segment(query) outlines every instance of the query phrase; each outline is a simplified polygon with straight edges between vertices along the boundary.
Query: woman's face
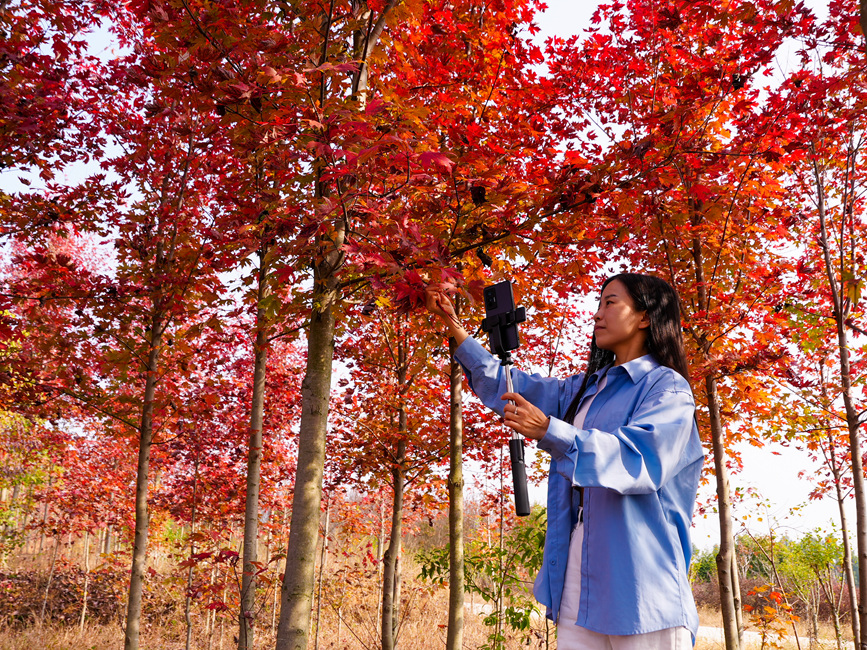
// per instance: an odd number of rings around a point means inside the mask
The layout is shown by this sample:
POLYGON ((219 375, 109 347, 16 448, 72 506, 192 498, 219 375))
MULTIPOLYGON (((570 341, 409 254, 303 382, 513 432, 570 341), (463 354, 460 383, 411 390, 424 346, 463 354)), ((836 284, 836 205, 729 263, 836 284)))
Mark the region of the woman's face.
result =
POLYGON ((618 364, 626 362, 645 354, 644 343, 650 322, 646 312, 636 310, 635 304, 626 287, 620 280, 613 280, 606 285, 602 293, 598 310, 594 316, 594 332, 598 348, 614 352, 618 364))

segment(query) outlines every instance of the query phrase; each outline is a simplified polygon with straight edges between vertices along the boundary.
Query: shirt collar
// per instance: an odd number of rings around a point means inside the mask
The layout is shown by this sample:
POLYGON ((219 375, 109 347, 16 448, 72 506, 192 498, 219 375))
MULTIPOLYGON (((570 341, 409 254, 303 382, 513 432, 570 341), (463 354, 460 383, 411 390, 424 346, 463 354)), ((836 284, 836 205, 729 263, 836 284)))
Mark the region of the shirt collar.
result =
POLYGON ((660 365, 651 354, 647 354, 618 366, 607 366, 596 373, 597 377, 597 381, 605 372, 616 373, 626 372, 634 384, 638 383, 641 379, 651 371, 660 365))

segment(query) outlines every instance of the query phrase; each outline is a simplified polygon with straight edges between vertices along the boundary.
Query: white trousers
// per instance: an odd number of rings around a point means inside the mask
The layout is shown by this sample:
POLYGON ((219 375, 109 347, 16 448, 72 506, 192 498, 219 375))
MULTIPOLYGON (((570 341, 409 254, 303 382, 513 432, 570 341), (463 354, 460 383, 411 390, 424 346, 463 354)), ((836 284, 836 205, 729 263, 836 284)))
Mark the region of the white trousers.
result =
POLYGON ((567 564, 565 583, 557 629, 557 650, 689 650, 693 647, 691 633, 684 627, 665 629, 648 633, 632 635, 608 635, 597 633, 576 625, 580 595, 581 571, 580 573, 583 538, 583 523, 579 522, 572 533, 567 564))

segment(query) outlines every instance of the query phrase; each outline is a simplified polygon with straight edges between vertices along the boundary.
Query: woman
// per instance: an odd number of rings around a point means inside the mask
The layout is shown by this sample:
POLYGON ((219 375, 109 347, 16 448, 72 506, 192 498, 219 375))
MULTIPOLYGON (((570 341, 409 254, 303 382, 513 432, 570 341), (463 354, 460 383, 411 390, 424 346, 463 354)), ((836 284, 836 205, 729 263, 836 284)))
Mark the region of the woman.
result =
POLYGON ((690 528, 703 457, 695 419, 676 293, 665 281, 651 276, 628 273, 616 275, 603 284, 586 373, 562 380, 512 371, 514 393, 506 392, 501 364, 462 328, 448 297, 438 288, 428 287, 426 307, 442 320, 459 345, 456 356, 468 375, 472 389, 486 405, 504 416, 506 425, 538 443, 551 457, 548 485, 548 521, 543 564, 534 586, 534 596, 547 607, 548 616, 558 623, 558 649, 660 650, 692 647, 699 622, 687 574, 691 555, 690 528))

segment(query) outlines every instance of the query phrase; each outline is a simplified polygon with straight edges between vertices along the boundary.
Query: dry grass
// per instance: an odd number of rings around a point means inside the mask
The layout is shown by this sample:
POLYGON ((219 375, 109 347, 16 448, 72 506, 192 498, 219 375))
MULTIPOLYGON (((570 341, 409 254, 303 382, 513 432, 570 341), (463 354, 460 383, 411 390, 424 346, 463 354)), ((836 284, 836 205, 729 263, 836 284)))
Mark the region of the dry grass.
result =
MULTIPOLYGON (((324 583, 321 622, 317 644, 315 611, 310 647, 320 650, 372 650, 379 647, 379 575, 375 567, 345 559, 333 565, 324 583)), ((440 650, 446 643, 448 588, 434 588, 417 580, 418 568, 408 556, 403 572, 402 607, 403 618, 399 633, 401 650, 440 650)), ((123 646, 123 631, 119 623, 101 624, 89 622, 82 631, 75 625, 64 625, 57 622, 45 626, 17 624, 13 627, 0 627, 0 650, 116 650, 123 646)), ((167 593, 168 603, 174 603, 174 608, 166 608, 164 602, 155 600, 152 608, 162 604, 156 623, 143 623, 141 646, 142 650, 183 650, 186 646, 186 626, 175 596, 167 593)), ((206 623, 210 613, 200 605, 194 609, 191 647, 195 650, 232 650, 236 647, 234 614, 228 612, 212 626, 206 623)), ((753 649, 778 647, 782 650, 797 649, 836 648, 833 627, 822 624, 819 634, 820 644, 811 646, 806 625, 799 624, 800 646, 792 636, 780 645, 763 644, 761 636, 748 624, 744 647, 753 649)), ((711 607, 700 607, 699 614, 702 628, 696 648, 700 650, 724 649, 720 611, 711 607)), ((490 630, 483 624, 481 615, 471 613, 480 609, 481 601, 468 595, 465 619, 464 648, 478 648, 486 644, 490 630)), ((272 622, 275 616, 273 590, 263 592, 255 648, 264 650, 275 646, 272 622)), ((506 648, 556 648, 553 627, 547 627, 545 620, 536 620, 529 646, 515 635, 506 644, 506 648)))
MULTIPOLYGON (((34 626, 29 628, 0 630, 0 650, 116 650, 123 646, 123 632, 118 626, 87 625, 82 632, 76 627, 34 626)), ((439 650, 445 646, 445 606, 434 612, 420 613, 405 621, 401 630, 400 643, 401 650, 439 650)), ((353 627, 345 623, 338 628, 335 617, 323 615, 323 627, 318 642, 318 649, 361 649, 378 647, 362 627, 353 627)), ((185 648, 184 631, 170 625, 145 630, 141 638, 141 648, 149 650, 181 650, 185 648)), ((235 629, 226 625, 221 643, 218 631, 210 643, 194 633, 191 647, 195 650, 232 650, 237 646, 234 637, 235 629)), ((467 613, 463 647, 477 648, 484 644, 488 633, 479 616, 467 613)), ((273 648, 276 642, 270 627, 257 635, 256 648, 263 649, 273 648)), ((516 641, 507 643, 507 648, 545 647, 539 644, 527 646, 516 641)), ((551 628, 551 649, 556 646, 551 628)), ((314 648, 314 639, 311 638, 310 648, 314 648)))
MULTIPOLYGON (((88 625, 82 632, 76 627, 37 627, 0 630, 0 650, 116 650, 123 645, 123 632, 118 626, 88 625)), ((445 643, 445 610, 438 602, 435 612, 419 613, 405 622, 401 633, 400 646, 405 650, 441 649, 445 643)), ((344 624, 339 631, 330 616, 323 616, 323 626, 318 645, 320 649, 350 649, 375 648, 376 644, 362 643, 353 637, 360 631, 344 624)), ((145 630, 141 640, 141 648, 151 650, 180 650, 185 648, 184 632, 176 627, 170 626, 145 630)), ((817 646, 811 646, 807 634, 801 634, 800 647, 792 637, 781 646, 781 650, 814 649, 836 649, 831 626, 824 626, 820 633, 821 640, 817 646)), ((480 617, 467 614, 464 648, 477 648, 484 644, 488 631, 481 622, 480 617)), ((235 646, 234 629, 226 625, 221 644, 218 632, 209 645, 205 639, 195 637, 191 647, 197 650, 232 650, 235 646)), ((721 636, 715 637, 702 634, 696 646, 696 650, 720 650, 725 647, 721 636)), ((700 615, 704 631, 721 626, 720 613, 705 609, 700 615)), ((274 648, 274 638, 269 627, 258 636, 256 647, 263 649, 274 648)), ((747 649, 762 649, 761 639, 754 631, 748 630, 745 639, 747 649)), ((528 646, 513 642, 506 647, 516 648, 528 646)), ((552 633, 551 650, 557 648, 552 633)), ((542 648, 544 644, 538 643, 528 647, 542 648)), ((778 646, 765 645, 769 648, 778 646)))
MULTIPOLYGON (((37 626, 13 629, 0 629, 0 650, 116 650, 123 645, 123 632, 119 625, 105 625, 87 624, 82 632, 78 627, 37 626)), ((401 628, 400 645, 403 650, 430 650, 443 648, 445 644, 446 607, 447 593, 444 589, 431 594, 410 611, 401 628)), ((356 610, 338 620, 336 612, 332 609, 324 614, 318 642, 318 649, 362 650, 376 648, 376 631, 371 620, 365 621, 365 614, 356 610)), ((141 647, 148 650, 181 650, 185 648, 185 629, 175 621, 152 627, 142 630, 141 647)), ((725 647, 720 629, 722 623, 719 611, 704 607, 699 611, 702 628, 695 650, 721 650, 725 647)), ((232 650, 236 646, 234 626, 227 622, 208 640, 201 630, 194 630, 191 646, 194 650, 232 650)), ((831 625, 821 625, 819 645, 811 646, 805 629, 799 629, 800 646, 792 636, 779 646, 768 643, 763 647, 785 650, 810 649, 837 649, 831 625)), ((464 648, 478 648, 485 643, 489 630, 482 624, 481 616, 470 614, 468 602, 464 641, 464 648)), ((275 639, 269 625, 258 633, 256 647, 263 649, 273 648, 275 639)), ((748 627, 745 636, 745 649, 763 649, 761 638, 755 630, 748 627)), ((516 641, 507 642, 507 648, 546 647, 540 638, 528 647, 516 641)), ((550 649, 557 648, 551 629, 550 649)), ((544 631, 544 623, 540 621, 540 633, 544 631)), ((310 647, 315 647, 312 636, 310 647)))
MULTIPOLYGON (((310 649, 369 650, 380 647, 378 606, 380 597, 375 572, 368 576, 355 571, 324 586, 321 626, 316 644, 316 615, 314 611, 310 649)), ((438 650, 445 646, 446 636, 448 591, 446 587, 434 589, 414 579, 415 566, 405 572, 402 594, 403 617, 399 633, 399 642, 402 650, 438 650)), ((82 632, 77 626, 35 625, 0 628, 0 650, 116 650, 123 646, 123 631, 119 623, 104 625, 89 623, 82 632)), ((182 615, 178 613, 155 624, 143 624, 141 646, 142 650, 183 650, 186 646, 186 630, 182 615)), ((214 626, 209 635, 203 614, 198 612, 193 621, 191 647, 195 650, 233 650, 236 646, 236 625, 230 615, 214 626)), ((472 600, 468 594, 465 618, 464 648, 478 648, 485 644, 490 630, 482 623, 482 615, 470 613, 481 608, 478 597, 472 600)), ((260 628, 257 632, 255 647, 263 650, 275 646, 270 599, 266 598, 260 617, 260 628)), ((518 639, 507 641, 506 648, 545 648, 546 621, 539 620, 534 643, 527 645, 518 639)), ((548 631, 551 649, 555 647, 554 631, 552 626, 548 631)))
MULTIPOLYGON (((818 641, 811 646, 809 629, 805 622, 801 621, 796 624, 798 637, 794 637, 794 632, 789 628, 787 638, 780 642, 775 639, 766 639, 764 645, 759 630, 747 621, 745 630, 744 641, 744 650, 777 648, 781 650, 836 650, 837 646, 834 629, 831 624, 819 622, 818 641)), ((707 607, 699 607, 699 614, 701 629, 695 648, 699 650, 723 650, 725 646, 722 630, 722 616, 719 610, 707 607)), ((855 648, 851 641, 851 628, 844 628, 843 633, 846 644, 844 648, 855 648)))

